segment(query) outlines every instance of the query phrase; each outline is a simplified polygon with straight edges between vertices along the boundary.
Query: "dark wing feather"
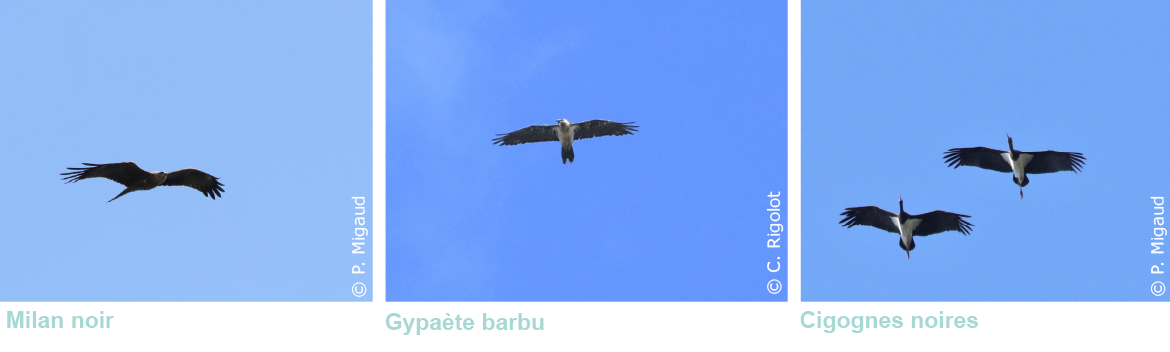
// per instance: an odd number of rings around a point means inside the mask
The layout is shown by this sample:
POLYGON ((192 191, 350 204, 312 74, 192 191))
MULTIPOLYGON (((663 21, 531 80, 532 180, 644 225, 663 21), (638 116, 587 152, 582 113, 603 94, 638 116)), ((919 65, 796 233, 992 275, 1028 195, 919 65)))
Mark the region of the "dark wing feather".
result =
POLYGON ((554 141, 558 140, 555 130, 555 125, 533 125, 528 127, 505 134, 498 134, 500 137, 493 139, 493 144, 504 145, 514 145, 539 142, 554 141))
POLYGON ((184 169, 168 173, 166 178, 162 185, 165 186, 185 186, 193 188, 201 192, 205 195, 214 199, 217 197, 222 197, 221 192, 224 192, 222 183, 218 182, 218 178, 193 168, 184 169))
POLYGON ((846 211, 840 214, 846 217, 838 223, 843 226, 850 227, 857 225, 863 225, 872 226, 893 233, 899 233, 898 228, 893 219, 897 215, 874 206, 846 208, 846 211))
POLYGON ((626 123, 622 123, 599 119, 571 124, 577 129, 574 133, 574 140, 590 138, 602 136, 619 136, 632 134, 637 131, 638 126, 631 125, 635 122, 626 123))
POLYGON ((1039 152, 1023 152, 1033 156, 1032 160, 1025 166, 1025 172, 1029 174, 1035 174, 1052 173, 1062 171, 1071 171, 1079 173, 1084 163, 1085 158, 1081 153, 1071 152, 1059 152, 1050 150, 1039 152))
POLYGON ((98 164, 82 163, 91 167, 73 168, 66 168, 74 171, 60 174, 67 175, 61 180, 68 180, 66 184, 89 178, 101 177, 109 179, 128 187, 132 184, 148 176, 149 173, 141 169, 133 162, 124 162, 120 163, 98 164))
POLYGON ((996 171, 1008 173, 1012 172, 1012 167, 1002 156, 1005 151, 982 147, 975 147, 973 148, 954 148, 945 153, 944 158, 950 167, 958 168, 960 166, 973 166, 996 171))
POLYGON ((910 219, 921 219, 921 221, 914 231, 914 236, 926 236, 948 231, 958 231, 967 236, 971 230, 972 224, 963 219, 971 216, 952 213, 938 210, 927 213, 911 216, 910 219))

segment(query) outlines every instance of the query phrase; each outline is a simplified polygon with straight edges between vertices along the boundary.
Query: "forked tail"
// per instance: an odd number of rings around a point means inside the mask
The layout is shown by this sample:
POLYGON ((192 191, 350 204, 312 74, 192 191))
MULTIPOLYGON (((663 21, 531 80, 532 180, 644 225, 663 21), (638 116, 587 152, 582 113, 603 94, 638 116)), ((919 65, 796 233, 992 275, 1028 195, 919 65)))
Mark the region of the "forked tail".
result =
POLYGON ((108 203, 119 198, 124 195, 133 191, 132 189, 128 187, 123 191, 120 193, 115 197, 108 201, 106 202, 108 203))

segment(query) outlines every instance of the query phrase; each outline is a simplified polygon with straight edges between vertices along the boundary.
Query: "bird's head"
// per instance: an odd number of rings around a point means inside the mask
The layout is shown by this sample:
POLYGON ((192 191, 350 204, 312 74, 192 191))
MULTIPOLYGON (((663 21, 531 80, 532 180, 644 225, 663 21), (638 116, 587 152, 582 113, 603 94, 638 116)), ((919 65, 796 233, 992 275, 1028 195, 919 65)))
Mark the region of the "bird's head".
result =
POLYGON ((1009 149, 1014 149, 1013 145, 1013 141, 1009 134, 1005 134, 1007 133, 1004 134, 1008 136, 1007 137, 1009 145, 1009 149))
POLYGON ((154 172, 150 172, 150 173, 154 179, 159 180, 165 180, 167 173, 165 172, 160 171, 156 171, 154 172))
POLYGON ((566 120, 568 119, 556 119, 557 123, 561 125, 569 125, 569 122, 566 120))
POLYGON ((910 251, 908 250, 906 250, 907 259, 910 259, 910 251))

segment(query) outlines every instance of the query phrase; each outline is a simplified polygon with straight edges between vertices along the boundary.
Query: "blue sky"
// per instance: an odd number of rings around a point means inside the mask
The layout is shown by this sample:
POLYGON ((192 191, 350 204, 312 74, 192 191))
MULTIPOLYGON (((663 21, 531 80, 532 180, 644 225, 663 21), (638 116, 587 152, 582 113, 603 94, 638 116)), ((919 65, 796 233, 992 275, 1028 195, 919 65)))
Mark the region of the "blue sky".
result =
POLYGON ((603 2, 482 1, 454 4, 406 1, 388 5, 387 191, 387 301, 768 301, 785 299, 786 294, 770 295, 765 288, 769 279, 786 277, 768 272, 764 266, 787 249, 766 249, 768 193, 786 190, 786 117, 785 6, 783 2, 603 2), (560 117, 575 122, 597 119, 636 123, 641 129, 636 135, 579 140, 575 145, 576 163, 563 166, 555 142, 499 147, 490 142, 496 135, 536 124, 552 124, 560 117))
POLYGON ((1168 261, 1150 253, 1153 222, 1151 196, 1168 196, 1166 145, 1170 46, 1163 45, 1170 32, 1170 5, 1156 2, 898 2, 806 2, 803 9, 802 298, 809 301, 1108 301, 1165 300, 1150 294, 1151 282, 1162 279, 1149 274, 1150 266, 1168 261), (1007 149, 1005 133, 1010 133, 1019 151, 1059 150, 1084 153, 1087 160, 1083 174, 1069 172, 1032 176, 1021 201, 1010 175, 971 167, 947 168, 942 157, 949 148, 982 146, 1007 149), (875 205, 895 212, 900 192, 911 215, 939 209, 970 215, 975 231, 968 237, 952 232, 918 239, 909 261, 897 245, 897 236, 871 227, 842 228, 837 224, 845 207, 875 205))
POLYGON ((354 217, 350 196, 371 196, 370 4, 211 1, 169 4, 145 1, 108 3, 72 2, 9 3, 0 14, 0 83, 0 148, 5 166, 0 191, 0 283, 0 301, 355 301, 349 290, 358 275, 349 275, 349 268, 370 258, 349 253, 354 217), (130 194, 107 204, 124 187, 106 179, 89 179, 65 186, 58 174, 83 163, 105 163, 133 161, 148 171, 172 171, 192 166, 222 178, 226 192, 214 201, 186 187, 165 187, 130 194))

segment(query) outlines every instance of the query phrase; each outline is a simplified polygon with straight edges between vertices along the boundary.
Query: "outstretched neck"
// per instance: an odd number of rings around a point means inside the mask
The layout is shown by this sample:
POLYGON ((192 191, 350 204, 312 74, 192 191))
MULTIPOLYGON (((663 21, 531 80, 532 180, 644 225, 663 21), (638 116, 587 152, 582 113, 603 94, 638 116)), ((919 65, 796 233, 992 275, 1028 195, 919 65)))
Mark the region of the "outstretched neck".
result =
POLYGON ((904 211, 903 202, 901 198, 899 200, 899 215, 898 213, 899 222, 904 222, 908 219, 908 214, 904 211))

